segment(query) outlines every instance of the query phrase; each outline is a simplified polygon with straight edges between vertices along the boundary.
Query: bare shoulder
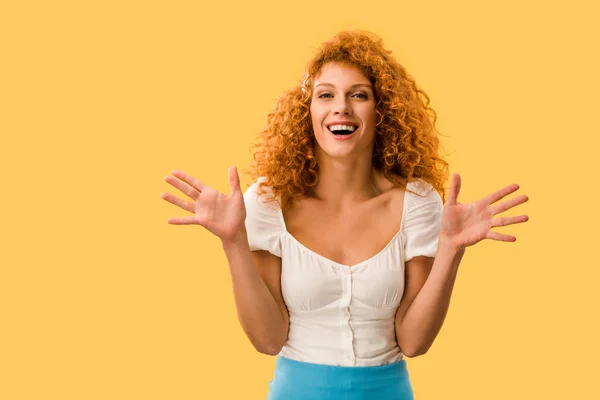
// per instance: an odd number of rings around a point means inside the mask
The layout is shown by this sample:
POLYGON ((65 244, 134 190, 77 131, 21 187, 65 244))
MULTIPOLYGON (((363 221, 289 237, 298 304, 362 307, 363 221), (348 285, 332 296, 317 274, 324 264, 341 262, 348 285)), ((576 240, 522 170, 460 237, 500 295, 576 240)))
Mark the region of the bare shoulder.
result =
POLYGON ((394 181, 386 177, 380 171, 378 179, 379 183, 379 187, 382 193, 388 195, 389 199, 392 203, 399 203, 403 202, 404 198, 405 189, 407 185, 407 179, 399 175, 392 172, 390 173, 393 177, 394 181), (398 182, 399 182, 403 185, 401 187, 398 182))
POLYGON ((390 171, 389 175, 394 179, 392 180, 385 176, 382 171, 378 171, 377 176, 378 181, 380 186, 384 191, 388 190, 397 189, 401 189, 398 184, 399 181, 404 187, 408 183, 406 178, 400 175, 390 171))
MULTIPOLYGON (((392 182, 392 181, 384 177, 383 179, 387 182, 386 184, 393 190, 397 192, 402 192, 409 191, 415 194, 420 197, 427 196, 431 192, 436 190, 433 185, 428 182, 422 178, 417 177, 413 177, 410 181, 406 178, 396 174, 392 173, 392 176, 396 179, 397 182, 392 182), (403 187, 399 187, 398 182, 401 182, 403 187)), ((404 195, 400 196, 404 198, 404 195)))

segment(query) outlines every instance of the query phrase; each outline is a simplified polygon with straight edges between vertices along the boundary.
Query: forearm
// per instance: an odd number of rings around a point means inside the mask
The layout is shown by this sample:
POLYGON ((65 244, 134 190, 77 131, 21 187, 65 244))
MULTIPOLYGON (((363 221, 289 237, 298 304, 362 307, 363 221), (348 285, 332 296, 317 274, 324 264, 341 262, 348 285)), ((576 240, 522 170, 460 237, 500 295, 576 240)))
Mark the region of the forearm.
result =
POLYGON ((267 354, 276 354, 286 341, 285 333, 284 320, 280 310, 273 296, 256 268, 247 239, 247 234, 243 230, 236 240, 222 243, 229 265, 232 281, 235 302, 239 320, 243 329, 253 345, 259 352, 267 354))
POLYGON ((410 349, 410 354, 419 355, 426 353, 437 336, 442 326, 449 307, 451 297, 459 265, 465 250, 456 249, 447 241, 440 238, 437 251, 431 271, 426 281, 406 312, 399 328, 400 332, 398 336, 404 339, 401 348, 410 349))

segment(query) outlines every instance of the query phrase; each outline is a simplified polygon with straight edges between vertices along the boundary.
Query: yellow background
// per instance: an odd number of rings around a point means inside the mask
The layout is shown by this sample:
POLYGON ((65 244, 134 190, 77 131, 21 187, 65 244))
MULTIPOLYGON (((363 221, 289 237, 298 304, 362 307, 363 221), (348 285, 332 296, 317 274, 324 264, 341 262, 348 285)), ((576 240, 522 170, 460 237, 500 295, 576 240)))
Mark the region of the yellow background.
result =
MULTIPOLYGON (((517 243, 484 241, 468 249, 462 263, 446 322, 428 354, 407 361, 416 399, 598 399, 599 346, 598 177, 598 8, 589 1, 511 1, 488 3, 477 1, 390 2, 332 1, 218 3, 137 1, 5 2, 0 7, 0 160, 1 166, 0 399, 265 399, 276 359, 255 352, 237 321, 228 267, 218 239, 199 226, 171 226, 166 219, 187 214, 160 198, 161 191, 176 192, 162 178, 176 168, 190 173, 216 188, 228 193, 227 168, 235 163, 241 171, 251 160, 249 149, 279 94, 300 82, 306 63, 320 44, 342 29, 361 28, 378 34, 431 98, 452 172, 462 174, 461 202, 473 201, 511 183, 518 183, 531 200, 508 215, 529 214, 529 223, 498 230, 518 237, 517 243)), ((242 176, 244 190, 250 177, 242 176)))

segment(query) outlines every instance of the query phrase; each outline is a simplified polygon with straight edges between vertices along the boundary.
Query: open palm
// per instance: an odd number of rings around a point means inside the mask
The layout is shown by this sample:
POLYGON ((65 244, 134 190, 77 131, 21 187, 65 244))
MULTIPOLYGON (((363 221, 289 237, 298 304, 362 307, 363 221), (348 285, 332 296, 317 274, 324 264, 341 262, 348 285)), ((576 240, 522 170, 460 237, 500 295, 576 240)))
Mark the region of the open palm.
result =
POLYGON ((161 197, 165 200, 195 215, 168 219, 168 223, 178 225, 187 225, 196 224, 204 227, 224 241, 232 240, 243 229, 246 216, 246 212, 237 169, 233 166, 229 168, 228 175, 231 193, 226 195, 206 185, 201 181, 182 171, 174 170, 172 176, 166 176, 165 180, 190 198, 193 202, 181 199, 168 193, 162 193, 161 197))
POLYGON ((459 248, 464 248, 475 244, 484 239, 489 239, 510 242, 514 242, 516 237, 491 231, 491 227, 504 226, 528 221, 529 217, 525 215, 513 217, 504 217, 494 218, 495 215, 528 201, 528 197, 523 195, 495 205, 492 204, 519 189, 519 185, 515 184, 507 186, 477 201, 467 204, 458 203, 458 195, 460 191, 461 183, 460 175, 454 174, 452 178, 449 196, 444 206, 441 233, 459 248))

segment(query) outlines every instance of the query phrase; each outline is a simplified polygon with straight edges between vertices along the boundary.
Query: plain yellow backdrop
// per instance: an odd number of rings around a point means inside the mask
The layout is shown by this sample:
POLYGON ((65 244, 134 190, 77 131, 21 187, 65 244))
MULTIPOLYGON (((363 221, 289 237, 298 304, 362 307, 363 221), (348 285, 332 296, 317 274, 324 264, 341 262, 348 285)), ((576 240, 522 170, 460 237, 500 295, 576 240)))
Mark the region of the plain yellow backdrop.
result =
MULTIPOLYGON (((597 205, 598 165, 598 8, 589 1, 422 2, 330 1, 228 3, 113 1, 4 2, 0 7, 0 160, 1 166, 0 323, 0 399, 265 399, 276 359, 255 352, 237 321, 228 267, 219 240, 199 226, 171 226, 166 219, 187 214, 160 198, 161 191, 177 192, 162 180, 173 169, 183 170, 228 193, 227 167, 236 164, 240 171, 251 163, 250 148, 278 96, 301 81, 305 65, 319 45, 341 30, 359 28, 378 34, 431 98, 451 170, 462 175, 461 202, 470 202, 515 182, 531 200, 508 215, 529 214, 530 222, 497 230, 517 236, 516 243, 484 241, 465 251, 446 322, 428 354, 407 360, 416 399, 598 399, 599 315, 598 209, 597 205)), ((243 175, 243 189, 252 182, 243 175)))

